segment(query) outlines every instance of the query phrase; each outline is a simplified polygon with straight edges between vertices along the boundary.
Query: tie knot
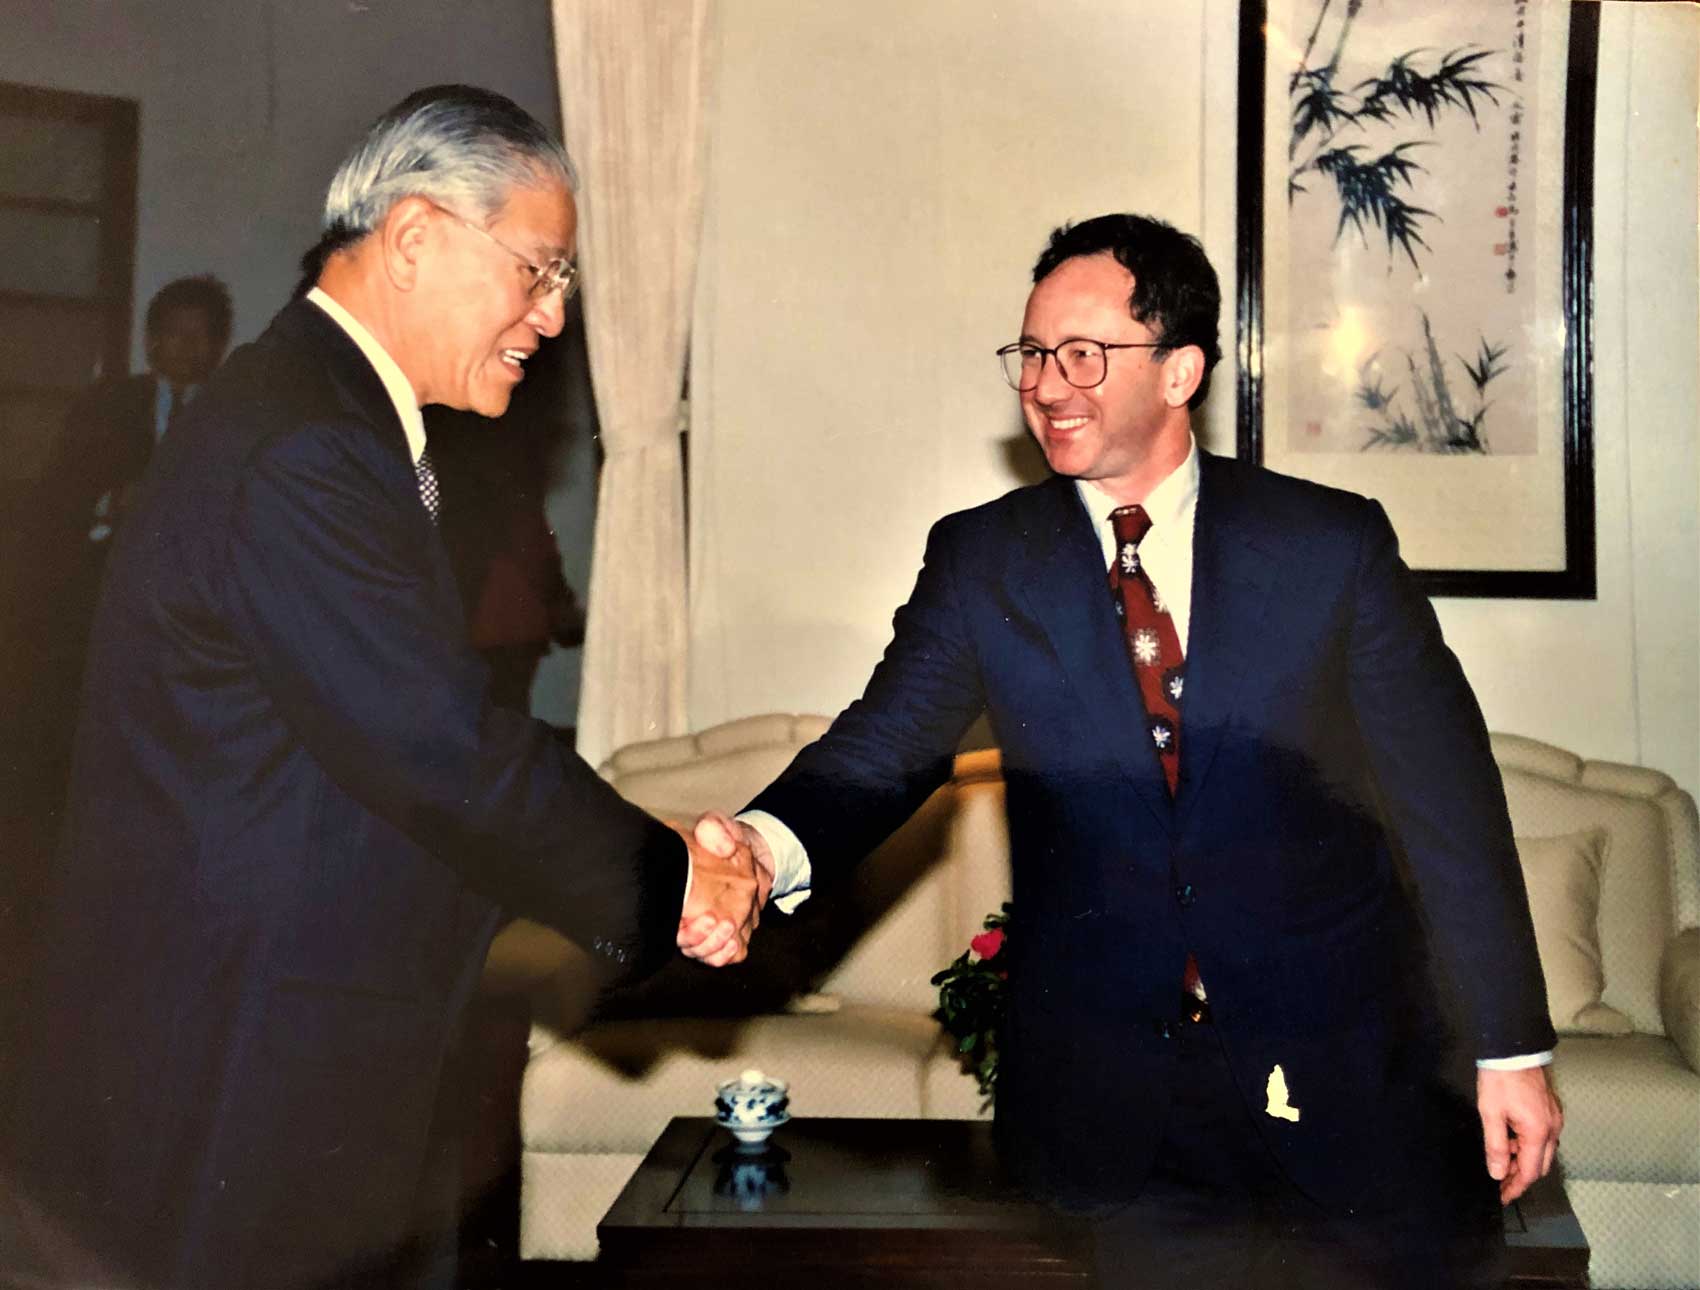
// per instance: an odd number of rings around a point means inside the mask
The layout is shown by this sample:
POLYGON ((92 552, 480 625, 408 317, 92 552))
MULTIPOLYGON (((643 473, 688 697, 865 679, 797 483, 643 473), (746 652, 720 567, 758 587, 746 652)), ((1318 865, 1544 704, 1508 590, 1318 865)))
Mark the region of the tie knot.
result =
POLYGON ((1116 508, 1110 515, 1114 536, 1118 543, 1131 543, 1137 546, 1152 528, 1152 521, 1142 506, 1134 505, 1116 508))

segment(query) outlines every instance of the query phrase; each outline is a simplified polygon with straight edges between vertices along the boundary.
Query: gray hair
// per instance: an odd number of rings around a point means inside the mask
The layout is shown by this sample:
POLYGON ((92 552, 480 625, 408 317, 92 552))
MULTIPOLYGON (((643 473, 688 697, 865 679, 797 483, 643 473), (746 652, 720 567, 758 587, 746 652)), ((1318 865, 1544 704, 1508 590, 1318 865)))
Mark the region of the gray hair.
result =
POLYGON ((375 230, 398 200, 419 195, 463 215, 490 219, 498 214, 511 189, 556 183, 576 192, 578 176, 563 146, 540 123, 511 100, 491 91, 463 85, 439 85, 416 91, 380 117, 338 169, 327 191, 323 216, 324 243, 345 246, 375 230))

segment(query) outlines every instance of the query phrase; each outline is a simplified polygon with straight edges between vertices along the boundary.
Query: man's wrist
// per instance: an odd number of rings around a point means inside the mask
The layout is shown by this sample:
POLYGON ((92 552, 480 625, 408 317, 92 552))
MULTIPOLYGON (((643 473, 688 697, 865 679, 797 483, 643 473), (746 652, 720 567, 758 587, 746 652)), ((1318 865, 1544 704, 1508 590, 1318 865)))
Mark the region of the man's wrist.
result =
POLYGON ((792 829, 772 814, 758 809, 738 813, 735 819, 753 829, 764 840, 773 868, 773 884, 770 902, 788 915, 809 897, 812 873, 806 849, 792 829))

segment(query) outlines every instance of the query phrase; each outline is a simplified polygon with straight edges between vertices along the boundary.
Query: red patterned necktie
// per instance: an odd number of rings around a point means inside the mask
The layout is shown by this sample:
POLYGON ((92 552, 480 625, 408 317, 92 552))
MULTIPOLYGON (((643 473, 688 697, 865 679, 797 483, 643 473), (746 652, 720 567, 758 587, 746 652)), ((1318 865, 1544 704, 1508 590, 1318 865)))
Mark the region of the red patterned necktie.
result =
MULTIPOLYGON (((1109 583, 1146 714, 1148 735, 1172 797, 1177 787, 1181 732, 1180 708, 1184 690, 1184 656, 1173 621, 1144 568, 1138 547, 1153 525, 1142 505, 1115 508, 1110 517, 1117 548, 1109 570, 1109 583)), ((1183 990, 1201 1000, 1204 996, 1196 962, 1189 951, 1183 973, 1183 990)))
POLYGON ((1146 712, 1148 734, 1172 796, 1177 786, 1181 728, 1180 707, 1184 686, 1184 658, 1174 624, 1143 567, 1137 548, 1152 526, 1143 506, 1118 507, 1110 516, 1117 548, 1108 573, 1130 658, 1146 712))

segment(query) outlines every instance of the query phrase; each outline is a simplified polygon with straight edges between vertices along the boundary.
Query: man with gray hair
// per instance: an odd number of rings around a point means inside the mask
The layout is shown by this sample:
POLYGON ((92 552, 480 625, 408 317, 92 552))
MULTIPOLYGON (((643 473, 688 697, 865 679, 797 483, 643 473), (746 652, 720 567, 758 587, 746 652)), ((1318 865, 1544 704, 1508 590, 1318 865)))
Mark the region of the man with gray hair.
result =
POLYGON ((95 628, 67 829, 9 1078, 11 1122, 0 1131, 0 1260, 23 1284, 176 1288, 436 1284, 451 1277, 455 1150, 444 1122, 460 1022, 503 909, 552 923, 584 947, 613 980, 655 968, 682 942, 715 966, 742 957, 767 887, 748 853, 718 859, 623 801, 547 727, 491 705, 436 525, 438 498, 419 408, 431 402, 498 416, 541 342, 559 333, 575 279, 573 170, 558 143, 516 105, 494 93, 451 85, 417 92, 379 119, 330 184, 315 284, 228 362, 161 446, 119 539, 95 628))

